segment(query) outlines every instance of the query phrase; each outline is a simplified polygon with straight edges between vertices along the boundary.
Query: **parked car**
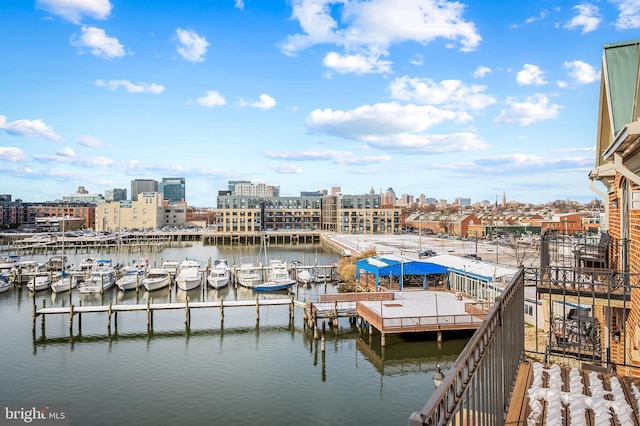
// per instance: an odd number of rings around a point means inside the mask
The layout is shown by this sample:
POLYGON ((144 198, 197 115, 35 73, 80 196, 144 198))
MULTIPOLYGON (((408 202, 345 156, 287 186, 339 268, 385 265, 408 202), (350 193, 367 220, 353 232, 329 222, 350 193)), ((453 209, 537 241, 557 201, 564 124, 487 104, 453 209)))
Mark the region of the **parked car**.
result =
POLYGON ((434 250, 428 249, 418 253, 420 258, 425 257, 434 256, 437 254, 434 250))
POLYGON ((463 257, 472 259, 481 261, 483 259, 480 256, 474 253, 470 254, 465 254, 463 257))

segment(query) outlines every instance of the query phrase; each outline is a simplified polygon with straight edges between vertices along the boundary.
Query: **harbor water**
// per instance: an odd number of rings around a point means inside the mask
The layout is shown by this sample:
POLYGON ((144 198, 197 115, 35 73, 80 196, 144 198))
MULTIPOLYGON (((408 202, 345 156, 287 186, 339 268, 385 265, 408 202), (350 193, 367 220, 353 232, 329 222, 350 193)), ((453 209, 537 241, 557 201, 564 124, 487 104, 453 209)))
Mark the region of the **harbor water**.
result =
MULTIPOLYGON (((146 303, 150 297, 154 302, 246 299, 295 297, 299 300, 316 301, 321 293, 337 293, 336 283, 319 283, 306 287, 297 286, 290 292, 255 293, 249 289, 229 287, 219 290, 199 288, 186 293, 173 287, 151 293, 131 291, 124 293, 113 287, 101 295, 80 295, 79 290, 55 295, 47 290, 32 295, 25 286, 0 294, 0 361, 0 402, 21 404, 46 403, 68 403, 70 424, 79 425, 206 425, 274 425, 278 424, 323 425, 407 425, 409 414, 420 409, 434 389, 433 376, 439 363, 445 371, 453 363, 466 342, 466 336, 446 337, 440 345, 429 335, 388 336, 385 348, 380 347, 380 334, 360 331, 346 319, 340 319, 337 328, 326 326, 325 352, 320 340, 314 340, 313 331, 304 328, 301 309, 296 307, 294 320, 290 320, 288 306, 261 306, 257 320, 255 307, 227 307, 222 322, 219 309, 192 309, 190 327, 185 326, 185 311, 159 311, 154 314, 153 329, 148 331, 145 312, 121 312, 109 332, 106 314, 83 314, 80 332, 76 323, 70 336, 68 315, 48 315, 44 329, 37 318, 35 337, 32 333, 32 306, 54 306, 146 303)), ((193 244, 152 253, 72 253, 67 256, 70 263, 77 264, 85 257, 109 258, 115 263, 126 263, 141 255, 159 266, 162 260, 196 258, 205 263, 221 258, 238 263, 249 258, 265 263, 264 253, 257 247, 204 246, 193 244)), ((338 257, 315 245, 269 247, 268 256, 309 264, 327 265, 339 261, 338 257)), ((44 262, 52 254, 24 257, 44 262)))

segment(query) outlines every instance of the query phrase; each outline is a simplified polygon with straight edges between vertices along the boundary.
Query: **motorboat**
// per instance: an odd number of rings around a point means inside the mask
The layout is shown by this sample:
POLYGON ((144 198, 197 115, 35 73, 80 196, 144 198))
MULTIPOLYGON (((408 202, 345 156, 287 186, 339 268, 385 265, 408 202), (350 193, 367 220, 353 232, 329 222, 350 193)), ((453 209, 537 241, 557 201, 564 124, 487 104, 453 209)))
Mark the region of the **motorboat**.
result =
POLYGON ((164 262, 163 260, 161 267, 167 271, 171 276, 176 276, 179 265, 179 262, 176 260, 165 260, 164 262))
POLYGON ((49 289, 52 281, 50 273, 41 273, 43 274, 33 275, 27 283, 27 287, 30 291, 34 292, 49 289))
POLYGON ((116 284, 119 288, 121 290, 125 291, 130 290, 134 290, 142 286, 142 281, 144 278, 146 273, 145 269, 139 266, 130 266, 124 268, 124 272, 122 276, 116 280, 116 284))
POLYGON ((256 266, 252 263, 241 263, 235 272, 238 284, 244 287, 249 288, 253 288, 254 286, 262 283, 262 279, 261 275, 257 271, 256 266))
POLYGON ((229 285, 230 279, 230 273, 228 264, 225 259, 217 259, 214 263, 207 277, 207 281, 209 286, 215 289, 223 288, 229 285))
POLYGON ((0 271, 10 270, 12 268, 20 261, 20 256, 18 255, 10 255, 8 256, 3 256, 0 260, 0 271))
POLYGON ((77 287, 77 283, 78 281, 76 277, 65 272, 64 271, 59 279, 51 283, 51 290, 55 293, 60 293, 65 292, 77 287))
POLYGON ((253 286, 253 289, 257 291, 282 290, 290 288, 295 284, 295 280, 292 279, 287 269, 286 263, 278 260, 272 260, 267 271, 267 280, 264 282, 253 286))
POLYGON ((69 273, 81 281, 87 280, 89 278, 91 271, 95 268, 98 258, 89 257, 81 260, 79 264, 75 267, 70 270, 69 273))
POLYGON ((142 284, 147 291, 153 291, 161 289, 166 287, 171 284, 171 277, 169 273, 166 269, 162 268, 151 268, 148 272, 146 276, 142 280, 142 284))
POLYGON ((46 271, 61 271, 65 268, 66 262, 66 257, 63 253, 63 255, 57 255, 51 256, 47 262, 43 266, 46 271))
POLYGON ((11 286, 11 282, 6 278, 4 276, 0 276, 0 293, 3 293, 9 290, 11 286))
POLYGON ((100 259, 96 261, 96 265, 90 274, 89 278, 79 286, 79 290, 83 294, 101 293, 115 285, 116 278, 115 277, 115 269, 110 260, 100 259))
POLYGON ((300 269, 297 273, 297 278, 299 282, 305 285, 313 284, 316 280, 315 274, 315 270, 304 269, 300 269))
POLYGON ((203 273, 201 269, 202 264, 201 261, 193 259, 186 259, 180 263, 175 280, 176 283, 179 289, 184 291, 188 291, 198 287, 202 284, 203 273))

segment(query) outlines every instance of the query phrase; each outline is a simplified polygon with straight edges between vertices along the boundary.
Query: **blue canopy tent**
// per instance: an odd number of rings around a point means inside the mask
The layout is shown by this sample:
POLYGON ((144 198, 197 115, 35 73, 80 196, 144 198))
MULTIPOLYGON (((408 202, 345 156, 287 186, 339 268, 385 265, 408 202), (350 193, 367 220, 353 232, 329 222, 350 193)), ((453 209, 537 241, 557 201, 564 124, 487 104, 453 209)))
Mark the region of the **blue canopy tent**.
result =
POLYGON ((449 271, 446 267, 427 262, 407 260, 400 258, 374 256, 356 261, 356 280, 359 280, 361 271, 375 275, 375 287, 377 291, 380 281, 380 277, 386 277, 395 276, 400 278, 400 289, 403 289, 404 276, 411 275, 418 275, 423 276, 423 288, 427 290, 427 275, 438 275, 445 274, 449 271))

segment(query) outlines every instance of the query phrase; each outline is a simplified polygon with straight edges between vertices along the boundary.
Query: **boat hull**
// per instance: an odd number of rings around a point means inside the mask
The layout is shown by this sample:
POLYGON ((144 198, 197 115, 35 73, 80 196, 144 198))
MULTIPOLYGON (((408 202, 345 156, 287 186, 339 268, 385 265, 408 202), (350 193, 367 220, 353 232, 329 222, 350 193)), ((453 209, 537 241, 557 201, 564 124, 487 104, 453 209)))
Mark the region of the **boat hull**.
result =
POLYGON ((150 292, 153 291, 162 289, 168 287, 170 284, 170 277, 168 276, 163 278, 151 278, 143 280, 143 285, 146 290, 150 292))
POLYGON ((217 275, 213 276, 210 275, 207 279, 207 284, 208 282, 209 287, 216 289, 224 288, 225 287, 229 285, 230 279, 229 275, 228 274, 225 276, 221 276, 217 275))
POLYGON ((62 293, 70 290, 77 287, 77 277, 67 276, 51 284, 51 290, 55 293, 62 293))
POLYGON ((201 277, 189 278, 185 278, 177 277, 176 279, 176 283, 178 288, 184 291, 188 291, 196 288, 200 286, 201 284, 201 277))
POLYGON ((253 286, 253 290, 258 291, 270 291, 285 290, 290 288, 295 285, 295 281, 291 280, 283 280, 281 281, 269 281, 253 286))

